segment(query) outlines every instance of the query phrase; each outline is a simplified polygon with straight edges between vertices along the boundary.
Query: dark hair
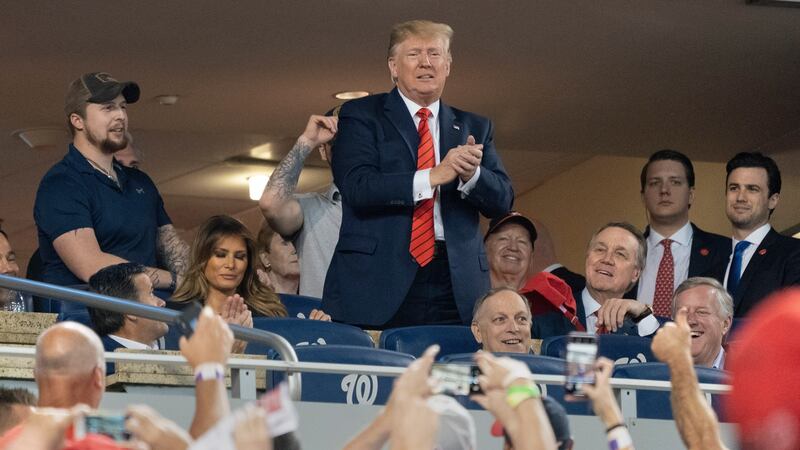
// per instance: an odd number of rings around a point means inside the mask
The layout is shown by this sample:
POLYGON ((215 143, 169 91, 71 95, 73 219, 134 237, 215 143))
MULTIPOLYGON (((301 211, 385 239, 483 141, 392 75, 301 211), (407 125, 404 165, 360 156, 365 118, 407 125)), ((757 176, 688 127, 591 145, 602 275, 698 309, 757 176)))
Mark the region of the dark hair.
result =
POLYGON ((679 151, 668 149, 662 149, 652 154, 647 163, 643 166, 640 177, 641 192, 644 192, 644 188, 646 184, 647 172, 648 169, 651 164, 658 161, 675 161, 681 163, 684 167, 687 180, 689 187, 694 187, 695 183, 695 175, 693 165, 690 159, 685 155, 679 151))
POLYGON ((726 186, 730 175, 732 171, 738 168, 762 168, 766 170, 768 179, 768 198, 776 193, 780 193, 781 189, 781 176, 780 171, 776 163, 773 159, 758 152, 740 152, 727 162, 726 169, 726 186))
MULTIPOLYGON (((106 267, 94 274, 89 280, 90 291, 103 295, 131 300, 137 300, 138 295, 134 281, 135 276, 146 272, 145 266, 135 263, 126 262, 106 267)), ((103 336, 117 332, 123 327, 125 319, 124 314, 92 307, 88 308, 93 328, 98 335, 103 336)))
POLYGON ((478 313, 482 307, 485 302, 490 298, 499 293, 504 291, 508 291, 512 292, 520 297, 523 301, 530 315, 530 306, 525 298, 512 288, 507 286, 502 286, 500 287, 492 288, 479 298, 475 302, 473 308, 472 317, 472 321, 474 322, 478 313))
POLYGON ((0 405, 8 405, 19 404, 23 405, 36 406, 37 401, 35 395, 25 388, 12 388, 0 387, 0 405))
POLYGON ((247 265, 243 278, 236 291, 243 299, 248 308, 266 317, 283 317, 287 316, 286 308, 281 302, 277 294, 262 282, 257 274, 258 249, 256 241, 245 225, 235 218, 225 215, 217 215, 210 218, 202 224, 192 244, 189 267, 181 284, 177 288, 172 298, 173 301, 184 302, 195 300, 206 301, 209 291, 209 285, 204 273, 206 265, 211 257, 215 246, 221 239, 232 236, 239 237, 244 241, 247 251, 247 265))

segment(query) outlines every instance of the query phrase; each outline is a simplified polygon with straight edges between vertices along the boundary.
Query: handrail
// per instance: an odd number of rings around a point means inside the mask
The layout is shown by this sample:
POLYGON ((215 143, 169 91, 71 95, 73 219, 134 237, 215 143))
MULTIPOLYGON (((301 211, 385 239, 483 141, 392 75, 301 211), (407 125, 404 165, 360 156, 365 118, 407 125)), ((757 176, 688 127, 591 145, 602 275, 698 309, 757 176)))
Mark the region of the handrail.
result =
MULTIPOLYGON (((26 279, 0 275, 0 287, 11 289, 28 293, 41 297, 72 301, 95 308, 133 315, 163 322, 175 323, 181 313, 170 309, 146 305, 137 302, 51 284, 26 279)), ((298 358, 291 344, 280 335, 266 331, 247 328, 229 323, 230 328, 237 339, 253 342, 261 342, 277 350, 282 359, 290 363, 298 363, 298 358)), ((302 385, 300 373, 294 373, 290 372, 288 378, 290 396, 295 400, 300 400, 302 385)))
MULTIPOLYGON (((231 357, 227 364, 234 368, 281 370, 296 372, 306 372, 340 374, 358 374, 397 377, 405 371, 406 367, 394 367, 350 364, 307 362, 295 362, 272 360, 261 360, 231 357)), ((156 363, 167 365, 187 365, 186 360, 181 356, 152 353, 129 353, 107 352, 106 357, 107 361, 114 362, 120 361, 156 363)), ((611 378, 610 383, 613 389, 637 389, 661 391, 668 391, 671 387, 670 381, 611 378)), ((34 351, 33 347, 5 346, 0 345, 0 357, 34 357, 34 351)), ((731 389, 730 385, 701 383, 699 387, 702 392, 712 394, 724 394, 729 393, 731 389)), ((563 384, 565 375, 539 374, 532 374, 534 381, 543 384, 563 384)))

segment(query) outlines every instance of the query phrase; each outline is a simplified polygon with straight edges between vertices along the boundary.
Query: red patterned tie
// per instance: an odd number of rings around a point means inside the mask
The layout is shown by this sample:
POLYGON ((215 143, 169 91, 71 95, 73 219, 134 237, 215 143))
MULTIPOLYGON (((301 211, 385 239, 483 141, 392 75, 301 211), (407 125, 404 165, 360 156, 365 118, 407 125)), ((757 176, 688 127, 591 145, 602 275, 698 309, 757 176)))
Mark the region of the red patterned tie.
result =
POLYGON ((655 316, 667 317, 671 317, 671 304, 674 287, 674 262, 671 250, 671 244, 673 241, 669 239, 663 239, 660 243, 664 248, 663 256, 660 262, 657 274, 653 304, 653 312, 655 316))
MULTIPOLYGON (((420 266, 424 267, 433 259, 435 242, 433 212, 435 193, 433 198, 427 199, 419 202, 415 207, 413 216, 410 246, 410 253, 420 266)), ((421 170, 433 168, 435 164, 435 156, 432 136, 428 124, 428 118, 431 113, 427 108, 421 108, 416 114, 421 118, 418 128, 419 140, 417 160, 417 170, 421 170)))

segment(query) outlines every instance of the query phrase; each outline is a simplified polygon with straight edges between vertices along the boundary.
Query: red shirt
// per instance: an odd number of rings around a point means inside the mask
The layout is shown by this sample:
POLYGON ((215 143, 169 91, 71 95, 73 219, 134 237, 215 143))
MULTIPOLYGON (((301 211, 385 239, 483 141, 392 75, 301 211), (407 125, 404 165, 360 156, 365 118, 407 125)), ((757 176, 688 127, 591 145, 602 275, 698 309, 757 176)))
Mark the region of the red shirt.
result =
MULTIPOLYGON (((89 434, 80 440, 74 440, 72 426, 67 431, 62 449, 67 450, 124 450, 116 442, 107 436, 96 434, 89 434)), ((18 439, 23 430, 24 423, 16 426, 8 431, 0 437, 0 449, 4 449, 9 445, 18 439)))

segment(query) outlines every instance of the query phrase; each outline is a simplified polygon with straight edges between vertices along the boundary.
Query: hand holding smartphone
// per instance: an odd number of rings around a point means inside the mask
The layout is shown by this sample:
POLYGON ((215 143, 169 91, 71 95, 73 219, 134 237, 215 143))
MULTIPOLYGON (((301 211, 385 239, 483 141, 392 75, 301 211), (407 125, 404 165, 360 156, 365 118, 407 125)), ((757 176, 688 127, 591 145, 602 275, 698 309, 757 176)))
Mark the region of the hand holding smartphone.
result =
POLYGON ((585 394, 581 388, 585 385, 593 385, 595 382, 595 375, 594 368, 597 355, 597 336, 586 333, 572 332, 568 334, 566 363, 566 378, 564 386, 566 393, 574 397, 585 398, 585 394))

